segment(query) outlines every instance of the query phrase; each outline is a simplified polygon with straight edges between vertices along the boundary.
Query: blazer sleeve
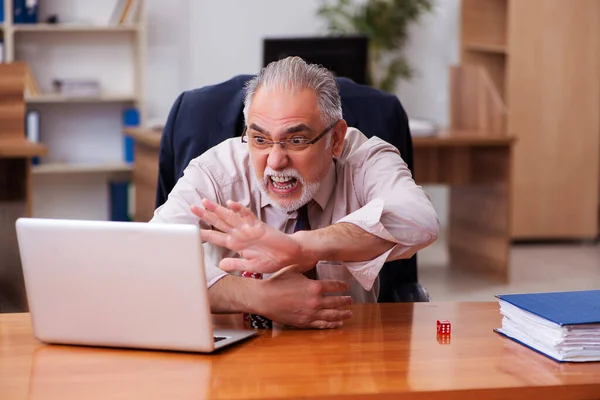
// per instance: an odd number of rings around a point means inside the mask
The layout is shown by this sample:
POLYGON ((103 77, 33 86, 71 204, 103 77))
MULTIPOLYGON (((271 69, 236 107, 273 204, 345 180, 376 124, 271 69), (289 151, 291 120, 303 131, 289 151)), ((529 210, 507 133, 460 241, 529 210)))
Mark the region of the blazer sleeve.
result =
POLYGON ((181 104, 185 93, 181 93, 177 98, 171 108, 161 139, 159 155, 159 167, 155 205, 155 209, 165 203, 170 192, 176 183, 174 154, 173 139, 175 132, 176 121, 178 117, 181 104))

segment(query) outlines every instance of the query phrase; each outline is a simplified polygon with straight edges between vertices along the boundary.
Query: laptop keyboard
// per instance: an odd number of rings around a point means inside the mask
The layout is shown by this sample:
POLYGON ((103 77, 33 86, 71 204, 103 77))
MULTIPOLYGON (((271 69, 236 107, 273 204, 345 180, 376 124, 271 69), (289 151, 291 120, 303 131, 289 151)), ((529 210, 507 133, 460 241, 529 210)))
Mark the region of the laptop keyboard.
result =
POLYGON ((227 339, 227 337, 219 336, 213 336, 214 342, 214 343, 227 339))

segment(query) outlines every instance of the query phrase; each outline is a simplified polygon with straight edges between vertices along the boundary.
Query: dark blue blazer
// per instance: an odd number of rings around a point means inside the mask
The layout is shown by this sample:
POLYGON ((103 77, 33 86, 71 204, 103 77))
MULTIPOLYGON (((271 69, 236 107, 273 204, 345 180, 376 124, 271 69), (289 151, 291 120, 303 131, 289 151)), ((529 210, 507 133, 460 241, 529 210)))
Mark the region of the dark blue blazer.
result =
MULTIPOLYGON (((157 207, 163 204, 190 161, 212 147, 231 137, 240 136, 243 130, 243 109, 244 85, 253 75, 239 75, 225 82, 185 92, 179 95, 171 109, 161 140, 159 160, 159 173, 156 200, 157 207)), ((407 116, 397 97, 364 85, 359 85, 346 78, 337 78, 342 102, 343 116, 349 126, 357 128, 367 136, 377 136, 398 148, 404 160, 412 172, 413 166, 412 145, 407 116)), ((381 288, 380 300, 385 297, 386 287, 395 282, 417 282, 416 257, 411 259, 395 261, 386 264, 380 274, 381 288), (389 270, 389 274, 384 273, 389 270)))

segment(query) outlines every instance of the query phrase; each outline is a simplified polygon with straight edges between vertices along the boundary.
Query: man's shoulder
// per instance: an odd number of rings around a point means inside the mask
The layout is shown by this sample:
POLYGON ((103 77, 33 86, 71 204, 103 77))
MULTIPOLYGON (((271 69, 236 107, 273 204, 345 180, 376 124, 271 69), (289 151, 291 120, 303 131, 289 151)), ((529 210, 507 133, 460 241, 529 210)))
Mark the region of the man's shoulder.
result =
POLYGON ((210 175, 219 186, 225 186, 248 180, 250 166, 249 155, 246 144, 242 143, 239 137, 227 139, 190 161, 189 167, 195 168, 199 168, 210 175))
POLYGON ((249 80, 252 79, 253 75, 238 75, 225 81, 210 85, 202 86, 204 87, 188 90, 184 92, 184 100, 193 101, 204 99, 209 99, 212 101, 217 101, 221 100, 225 101, 229 101, 232 95, 240 91, 249 80))
POLYGON ((349 127, 345 137, 343 150, 338 160, 341 164, 350 167, 362 167, 366 159, 379 152, 391 152, 397 155, 400 155, 396 147, 376 136, 368 137, 356 128, 349 127))

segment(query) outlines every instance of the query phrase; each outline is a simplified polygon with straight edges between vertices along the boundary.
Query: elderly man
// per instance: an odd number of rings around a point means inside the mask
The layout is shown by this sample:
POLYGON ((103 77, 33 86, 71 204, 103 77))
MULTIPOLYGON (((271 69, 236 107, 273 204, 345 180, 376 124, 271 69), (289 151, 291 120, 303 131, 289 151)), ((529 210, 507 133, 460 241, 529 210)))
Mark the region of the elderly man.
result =
POLYGON ((200 224, 206 257, 209 298, 213 312, 248 312, 285 325, 313 328, 335 328, 353 314, 343 307, 353 302, 374 302, 377 298, 379 270, 386 261, 408 257, 435 241, 439 232, 437 216, 426 194, 415 182, 396 148, 376 137, 368 139, 358 130, 348 127, 342 116, 341 102, 336 81, 328 69, 309 64, 297 57, 291 57, 270 64, 248 83, 244 105, 245 128, 242 138, 229 139, 191 161, 164 204, 156 210, 151 222, 200 224), (248 275, 263 279, 247 279, 248 275))

